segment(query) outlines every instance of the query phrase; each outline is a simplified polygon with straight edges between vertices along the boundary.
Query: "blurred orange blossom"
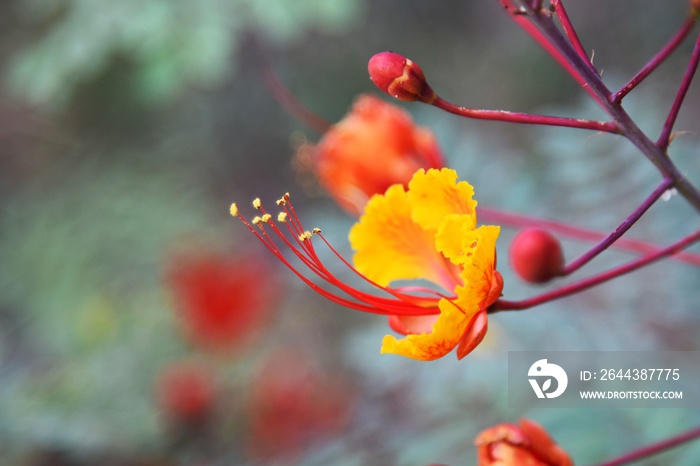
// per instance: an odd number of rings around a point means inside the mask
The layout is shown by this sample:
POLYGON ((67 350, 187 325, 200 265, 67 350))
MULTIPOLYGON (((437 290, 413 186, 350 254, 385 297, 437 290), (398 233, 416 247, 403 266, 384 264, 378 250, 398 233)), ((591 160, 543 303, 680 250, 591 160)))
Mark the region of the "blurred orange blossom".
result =
POLYGON ((509 424, 500 424, 482 431, 474 441, 478 449, 478 466, 572 466, 573 462, 568 454, 552 440, 543 427, 532 421, 525 419, 521 419, 519 425, 509 424))
POLYGON ((349 114, 328 130, 317 144, 305 144, 300 147, 296 156, 297 166, 304 167, 314 172, 322 186, 344 210, 353 215, 358 215, 372 195, 383 192, 392 184, 405 184, 419 168, 440 168, 444 166, 444 161, 435 137, 429 129, 417 127, 407 112, 397 106, 372 95, 361 95, 356 100, 349 114))

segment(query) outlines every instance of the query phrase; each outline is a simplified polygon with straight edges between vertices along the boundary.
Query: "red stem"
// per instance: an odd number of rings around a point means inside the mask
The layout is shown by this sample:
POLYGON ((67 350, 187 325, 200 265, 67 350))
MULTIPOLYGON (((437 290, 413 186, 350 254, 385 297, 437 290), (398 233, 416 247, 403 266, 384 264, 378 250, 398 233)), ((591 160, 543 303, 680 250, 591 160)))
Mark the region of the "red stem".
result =
MULTIPOLYGON (((553 44, 539 28, 532 23, 528 15, 522 13, 520 8, 511 0, 499 0, 503 6, 510 14, 509 16, 537 42, 544 50, 558 62, 560 66, 570 74, 599 104, 605 108, 605 100, 592 89, 588 85, 585 79, 569 61, 563 53, 556 47, 553 44)), ((538 12, 540 9, 531 9, 538 12)))
POLYGON ((292 92, 281 82, 272 68, 264 63, 261 67, 261 73, 264 79, 266 86, 273 96, 284 109, 293 116, 321 134, 326 132, 331 127, 331 123, 309 110, 302 104, 298 100, 292 92))
POLYGON ((569 275, 577 270, 601 253, 614 243, 629 230, 664 193, 673 185, 673 181, 669 178, 665 178, 662 182, 646 200, 624 221, 610 234, 599 243, 577 259, 565 266, 561 274, 563 276, 569 275))
MULTIPOLYGON (((534 11, 524 4, 515 13, 510 10, 512 16, 521 17, 534 23, 552 47, 556 48, 558 53, 569 62, 568 70, 574 70, 586 84, 586 88, 593 94, 597 96, 597 101, 602 104, 609 115, 619 128, 619 133, 628 139, 654 164, 664 177, 672 178, 676 189, 696 210, 700 211, 700 192, 679 170, 664 151, 646 135, 619 104, 612 102, 611 93, 595 70, 591 69, 590 62, 583 61, 566 38, 553 22, 551 16, 534 11)), ((511 4, 512 0, 499 0, 504 4, 511 4)))
MULTIPOLYGON (((604 233, 554 221, 527 216, 510 212, 506 212, 488 207, 479 206, 478 209, 480 221, 486 219, 486 223, 493 223, 512 228, 533 227, 541 228, 566 237, 582 241, 601 241, 607 237, 604 233)), ((660 248, 656 245, 643 241, 621 237, 611 247, 626 251, 643 254, 652 253, 660 248)), ((700 254, 682 251, 669 259, 700 267, 700 254)))
POLYGON ((566 35, 581 59, 586 62, 594 69, 594 67, 579 38, 573 26, 563 5, 560 0, 553 0, 552 5, 566 35))
POLYGON ((615 122, 603 122, 552 116, 537 115, 499 110, 492 110, 474 109, 456 105, 449 102, 437 96, 431 104, 443 110, 456 115, 464 117, 487 120, 493 120, 525 124, 533 124, 568 127, 592 130, 613 133, 619 133, 619 129, 615 122))
POLYGON ((626 264, 581 281, 525 300, 517 301, 498 300, 489 310, 489 312, 495 312, 511 310, 523 310, 555 300, 575 294, 648 265, 663 258, 674 254, 696 241, 700 240, 700 230, 671 245, 626 264))
POLYGON ((700 427, 696 427, 688 431, 667 439, 638 449, 623 455, 617 458, 600 464, 599 466, 618 466, 631 463, 657 454, 682 444, 696 439, 700 437, 700 427))
POLYGON ((612 103, 619 104, 626 95, 654 71, 667 57, 671 55, 684 40, 692 29, 695 24, 696 18, 692 17, 686 20, 679 30, 669 42, 641 69, 631 80, 612 96, 612 103))
POLYGON ((697 39, 688 65, 685 72, 678 92, 658 140, 657 145, 662 152, 666 152, 671 139, 671 132, 683 102, 700 61, 700 34, 697 39))

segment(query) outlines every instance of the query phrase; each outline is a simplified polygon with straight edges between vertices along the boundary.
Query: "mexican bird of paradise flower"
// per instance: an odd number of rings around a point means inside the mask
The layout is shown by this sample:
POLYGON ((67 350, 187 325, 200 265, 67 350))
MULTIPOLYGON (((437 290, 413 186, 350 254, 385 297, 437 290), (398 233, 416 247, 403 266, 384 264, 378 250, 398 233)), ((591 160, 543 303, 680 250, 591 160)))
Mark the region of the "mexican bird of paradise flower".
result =
POLYGON ((262 213, 249 222, 240 213, 236 204, 231 205, 231 214, 241 219, 257 238, 302 280, 321 295, 346 307, 366 312, 387 315, 392 329, 406 336, 400 340, 388 334, 382 342, 381 353, 393 353, 420 360, 435 360, 457 348, 457 357, 461 359, 478 345, 485 335, 487 327, 487 308, 500 297, 503 285, 502 277, 496 270, 496 242, 499 232, 498 226, 477 226, 476 207, 472 186, 464 181, 457 181, 457 173, 450 169, 420 169, 413 175, 406 188, 401 184, 392 185, 382 194, 374 195, 368 202, 362 215, 349 234, 350 243, 355 252, 352 264, 337 252, 318 229, 310 231, 303 227, 291 204, 289 194, 276 202, 282 209, 275 220, 257 198, 252 205, 262 213), (378 293, 368 293, 341 280, 321 262, 315 248, 314 237, 318 238, 335 253, 341 262, 355 272, 360 279, 374 288, 378 293), (389 286, 398 281, 421 279, 429 282, 436 287, 402 285, 389 286), (306 271, 298 268, 282 252, 280 240, 305 267, 306 271), (308 272, 311 272, 333 287, 329 290, 313 281, 308 272))
POLYGON ((358 215, 372 195, 384 192, 389 186, 399 183, 405 184, 418 169, 440 168, 444 166, 443 158, 435 136, 429 129, 417 126, 405 110, 371 95, 362 95, 356 99, 350 112, 328 130, 317 144, 304 144, 298 149, 295 161, 300 168, 311 170, 316 176, 322 186, 344 210, 353 215, 358 215))

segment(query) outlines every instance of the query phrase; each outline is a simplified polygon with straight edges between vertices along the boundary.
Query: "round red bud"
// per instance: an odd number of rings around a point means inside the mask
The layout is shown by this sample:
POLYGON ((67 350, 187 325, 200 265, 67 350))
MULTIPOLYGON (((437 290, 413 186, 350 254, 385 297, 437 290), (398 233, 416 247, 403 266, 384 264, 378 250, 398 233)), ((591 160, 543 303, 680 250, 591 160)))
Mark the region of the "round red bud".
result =
POLYGON ((377 87, 398 100, 409 101, 419 101, 431 104, 437 96, 427 82, 421 67, 405 57, 392 52, 382 52, 375 55, 369 60, 368 69, 370 77, 377 87))
POLYGON ((526 228, 517 233, 511 243, 509 251, 509 258, 511 266, 522 279, 530 283, 544 283, 561 274, 564 266, 564 259, 560 242, 550 233, 541 229, 531 228, 526 228))

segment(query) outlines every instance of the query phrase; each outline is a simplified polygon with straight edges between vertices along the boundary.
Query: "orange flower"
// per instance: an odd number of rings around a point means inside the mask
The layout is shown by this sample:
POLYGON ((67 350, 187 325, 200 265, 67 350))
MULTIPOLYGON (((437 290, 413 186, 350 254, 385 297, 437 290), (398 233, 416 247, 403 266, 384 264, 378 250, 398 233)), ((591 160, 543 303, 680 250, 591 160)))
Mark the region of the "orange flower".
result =
POLYGON ((475 444, 478 448, 478 466, 572 466, 573 462, 567 453, 557 445, 543 428, 535 422, 525 419, 521 419, 519 425, 507 424, 501 424, 482 431, 475 440, 475 444))
POLYGON ((500 229, 496 226, 476 226, 476 201, 472 200, 473 188, 465 181, 457 182, 457 172, 449 169, 416 171, 407 188, 399 184, 389 187, 384 194, 373 196, 360 219, 350 231, 349 238, 355 253, 353 266, 333 249, 318 229, 309 232, 303 228, 286 195, 277 202, 283 209, 275 222, 257 198, 252 205, 263 213, 250 223, 240 215, 235 203, 231 208, 232 215, 239 217, 258 238, 302 280, 322 295, 347 307, 367 312, 387 315, 393 330, 408 336, 400 340, 392 336, 385 336, 382 346, 382 353, 394 353, 420 360, 435 360, 457 348, 457 356, 461 359, 480 343, 487 329, 487 308, 501 296, 503 281, 497 270, 495 245, 500 229), (317 235, 358 277, 384 294, 380 295, 365 292, 340 280, 319 259, 312 240, 317 235), (331 291, 321 287, 309 278, 282 254, 271 233, 278 237, 308 269, 336 289, 331 291), (407 286, 389 287, 393 281, 423 279, 432 283, 435 287, 407 286))
POLYGON ((169 260, 167 278, 174 297, 177 310, 186 338, 193 344, 203 349, 217 351, 238 348, 249 342, 252 336, 261 329, 269 317, 273 302, 274 295, 267 292, 260 286, 265 280, 269 281, 271 275, 261 262, 250 257, 234 258, 208 252, 179 254, 169 260))
POLYGON ((356 100, 349 114, 326 133, 317 145, 303 145, 296 158, 307 157, 310 165, 324 188, 342 208, 354 215, 359 214, 372 194, 383 193, 392 184, 405 184, 418 168, 439 168, 444 166, 442 155, 433 134, 428 130, 415 125, 407 112, 372 95, 363 95, 356 100))

